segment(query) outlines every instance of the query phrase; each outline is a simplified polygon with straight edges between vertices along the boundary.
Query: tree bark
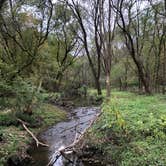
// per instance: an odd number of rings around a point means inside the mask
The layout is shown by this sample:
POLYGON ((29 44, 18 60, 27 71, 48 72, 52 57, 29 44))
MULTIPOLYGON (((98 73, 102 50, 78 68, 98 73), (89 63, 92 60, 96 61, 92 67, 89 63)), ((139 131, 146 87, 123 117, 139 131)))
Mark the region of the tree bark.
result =
POLYGON ((119 90, 122 91, 122 82, 120 77, 119 80, 119 90))
POLYGON ((163 74, 162 79, 163 79, 162 82, 162 94, 165 94, 166 92, 166 88, 165 90, 166 86, 166 43, 164 43, 164 54, 163 67, 162 76, 163 74))
POLYGON ((102 95, 101 85, 100 84, 100 80, 97 78, 95 78, 95 83, 98 94, 98 95, 102 95))
POLYGON ((111 85, 110 76, 110 72, 107 72, 106 75, 106 96, 109 97, 110 97, 111 89, 111 85))

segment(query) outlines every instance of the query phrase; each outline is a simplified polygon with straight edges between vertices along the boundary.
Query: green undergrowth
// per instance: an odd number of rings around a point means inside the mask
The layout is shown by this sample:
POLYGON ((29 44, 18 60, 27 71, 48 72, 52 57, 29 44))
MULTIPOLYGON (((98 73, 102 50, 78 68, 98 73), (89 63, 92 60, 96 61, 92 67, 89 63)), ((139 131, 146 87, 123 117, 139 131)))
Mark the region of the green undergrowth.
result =
POLYGON ((102 116, 94 126, 90 132, 90 139, 89 143, 92 143, 103 151, 103 155, 108 163, 115 165, 122 166, 165 166, 166 164, 166 96, 159 95, 149 96, 141 95, 137 95, 133 93, 127 92, 113 92, 112 95, 111 100, 103 103, 102 108, 102 116))
POLYGON ((36 115, 40 116, 43 120, 44 124, 44 126, 49 126, 58 122, 66 119, 66 112, 55 106, 50 104, 44 104, 36 111, 36 115))
POLYGON ((19 118, 23 120, 28 123, 28 128, 35 134, 39 133, 39 132, 47 127, 56 123, 60 121, 65 120, 66 116, 66 112, 50 104, 43 104, 38 107, 39 108, 34 108, 33 113, 31 116, 22 113, 16 112, 13 113, 11 110, 0 112, 0 166, 4 164, 9 156, 16 154, 22 156, 26 156, 26 150, 29 144, 32 140, 32 139, 28 134, 22 127, 18 121, 17 118, 19 118))

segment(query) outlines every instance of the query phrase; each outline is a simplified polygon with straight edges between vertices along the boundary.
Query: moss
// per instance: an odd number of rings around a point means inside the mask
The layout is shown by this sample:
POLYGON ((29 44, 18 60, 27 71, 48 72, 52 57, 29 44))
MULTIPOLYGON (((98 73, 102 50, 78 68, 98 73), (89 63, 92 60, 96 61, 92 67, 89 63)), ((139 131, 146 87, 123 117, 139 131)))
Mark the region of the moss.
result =
POLYGON ((35 115, 40 116, 43 120, 43 127, 46 127, 54 124, 58 122, 62 121, 66 119, 66 112, 59 108, 53 105, 49 104, 42 104, 35 112, 34 110, 35 115))

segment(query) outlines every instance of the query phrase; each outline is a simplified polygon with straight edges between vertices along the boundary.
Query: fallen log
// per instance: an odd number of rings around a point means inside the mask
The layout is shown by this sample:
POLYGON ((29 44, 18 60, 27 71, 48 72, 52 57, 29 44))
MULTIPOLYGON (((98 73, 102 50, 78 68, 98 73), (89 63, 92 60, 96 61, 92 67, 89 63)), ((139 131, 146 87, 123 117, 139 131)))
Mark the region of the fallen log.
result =
POLYGON ((50 146, 46 144, 39 141, 34 134, 30 131, 26 125, 28 125, 28 123, 23 121, 24 120, 18 119, 17 119, 22 125, 24 129, 28 132, 35 141, 36 143, 37 148, 39 145, 48 147, 50 146))

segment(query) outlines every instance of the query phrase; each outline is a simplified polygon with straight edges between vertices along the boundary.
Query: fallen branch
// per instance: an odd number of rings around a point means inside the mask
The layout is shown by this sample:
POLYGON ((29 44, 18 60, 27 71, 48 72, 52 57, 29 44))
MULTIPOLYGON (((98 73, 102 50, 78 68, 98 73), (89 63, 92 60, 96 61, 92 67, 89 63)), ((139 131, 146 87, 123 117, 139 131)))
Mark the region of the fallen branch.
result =
MULTIPOLYGON (((65 158, 67 157, 64 155, 71 153, 73 153, 75 151, 74 148, 80 141, 84 136, 88 129, 95 123, 99 116, 101 116, 102 113, 101 112, 95 116, 96 117, 92 119, 88 127, 85 128, 83 132, 76 132, 75 138, 72 144, 69 145, 65 147, 62 147, 57 151, 54 153, 57 154, 55 160, 54 159, 50 160, 50 162, 46 165, 48 166, 52 165, 57 161, 60 156, 63 156, 65 158), (79 133, 79 137, 78 135, 79 133)), ((69 158, 68 160, 70 161, 69 158)))
POLYGON ((28 132, 35 141, 38 148, 39 144, 40 145, 48 147, 49 145, 46 144, 39 141, 35 136, 28 128, 26 125, 29 123, 22 121, 24 120, 18 119, 17 119, 22 125, 24 129, 28 132))
POLYGON ((75 138, 74 142, 70 145, 66 147, 66 149, 74 147, 84 136, 88 129, 95 123, 99 116, 101 116, 101 112, 95 116, 96 117, 92 119, 88 127, 85 128, 83 132, 80 133, 80 136, 75 138))

